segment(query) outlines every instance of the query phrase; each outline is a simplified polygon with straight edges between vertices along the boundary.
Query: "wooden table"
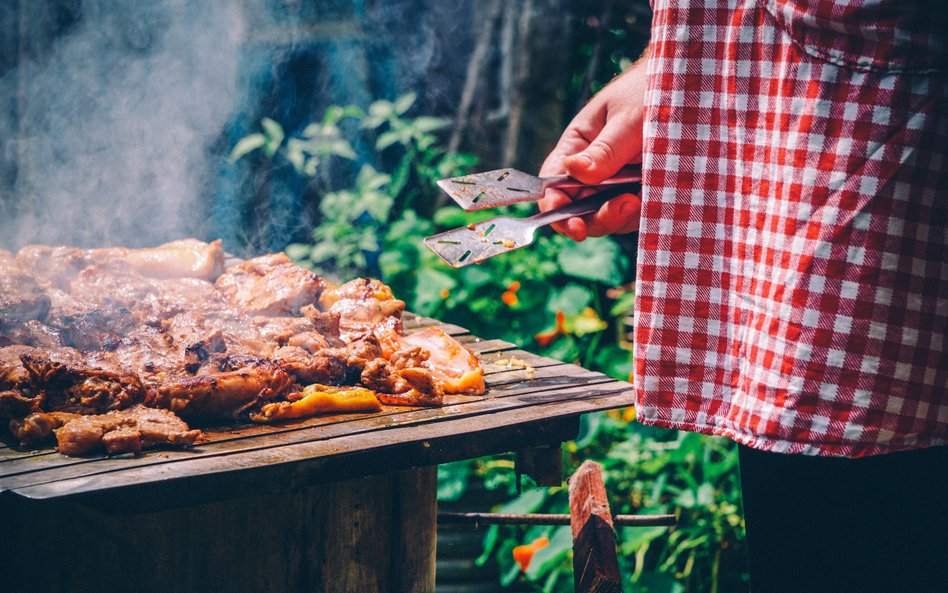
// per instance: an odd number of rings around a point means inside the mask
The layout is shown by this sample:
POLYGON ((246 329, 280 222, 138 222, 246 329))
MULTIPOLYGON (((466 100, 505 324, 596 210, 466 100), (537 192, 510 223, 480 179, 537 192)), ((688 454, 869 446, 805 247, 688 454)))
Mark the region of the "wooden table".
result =
POLYGON ((529 354, 504 341, 477 339, 462 328, 406 314, 406 333, 437 324, 471 348, 484 364, 488 389, 484 396, 448 396, 442 408, 387 407, 382 413, 326 416, 273 426, 243 425, 208 429, 209 441, 189 450, 152 450, 137 458, 129 456, 69 458, 51 450, 23 451, 0 444, 0 591, 246 592, 290 591, 433 592, 436 530, 436 464, 538 446, 556 445, 576 436, 580 414, 631 405, 631 385, 582 368, 529 354), (525 362, 533 371, 508 363, 513 358, 525 362))

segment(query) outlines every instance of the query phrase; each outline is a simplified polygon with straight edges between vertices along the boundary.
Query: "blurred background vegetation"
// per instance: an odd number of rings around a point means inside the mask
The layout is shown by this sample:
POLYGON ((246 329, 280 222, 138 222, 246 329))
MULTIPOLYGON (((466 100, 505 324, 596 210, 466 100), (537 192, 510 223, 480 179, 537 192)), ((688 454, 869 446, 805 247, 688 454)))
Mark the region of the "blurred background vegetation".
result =
MULTIPOLYGON (((161 71, 162 58, 180 63, 168 31, 209 49, 185 59, 185 72, 225 55, 237 78, 233 89, 194 87, 196 93, 230 95, 221 113, 182 109, 176 137, 161 153, 182 152, 194 196, 184 226, 143 225, 120 240, 131 245, 177 238, 182 233, 223 240, 226 250, 242 255, 285 249, 297 262, 341 281, 361 274, 382 277, 415 312, 458 324, 485 338, 502 338, 532 351, 628 380, 632 367, 630 328, 634 297, 636 236, 630 235, 574 243, 548 232, 532 246, 463 270, 450 269, 422 246, 422 237, 497 214, 467 214, 452 205, 433 183, 436 179, 508 165, 534 173, 570 119, 589 97, 640 55, 648 40, 650 13, 648 0, 219 0, 213 12, 199 0, 138 3, 133 0, 11 0, 0 5, 0 130, 8 135, 0 155, 0 217, 12 220, 36 204, 52 158, 66 171, 83 171, 72 157, 95 143, 100 132, 80 116, 50 127, 55 138, 49 153, 30 149, 45 116, 38 106, 45 63, 60 61, 68 73, 80 67, 57 54, 77 32, 91 31, 93 54, 101 37, 119 59, 94 71, 104 78, 140 63, 147 73, 161 71), (213 115, 224 123, 208 136, 194 123, 213 115), (224 28, 220 36, 207 38, 208 28, 224 28)), ((676 528, 623 528, 618 535, 626 592, 739 592, 748 589, 735 447, 728 441, 640 426, 630 408, 583 417, 580 436, 565 445, 565 472, 570 473, 586 458, 603 463, 613 513, 681 512, 676 528)), ((484 530, 444 530, 439 536, 439 592, 572 591, 569 528, 493 528, 484 530), (545 538, 549 542, 522 565, 514 562, 513 548, 545 538)), ((526 485, 518 495, 511 456, 500 456, 448 464, 439 469, 439 497, 444 508, 525 512, 567 512, 566 490, 526 485)), ((102 147, 111 145, 129 101, 83 95, 91 110, 104 109, 102 147)), ((103 240, 95 217, 84 218, 91 227, 71 235, 59 216, 52 240, 37 230, 29 239, 77 243, 103 240)), ((150 94, 168 92, 157 105, 172 105, 187 90, 176 78, 153 85, 150 94)), ((126 163, 145 170, 142 179, 159 180, 173 169, 147 169, 154 159, 142 158, 126 163)), ((156 144, 165 121, 135 144, 156 144)), ((519 216, 531 212, 525 205, 509 209, 519 216)), ((83 185, 63 180, 73 195, 83 185)), ((92 185, 100 197, 107 186, 92 185)))

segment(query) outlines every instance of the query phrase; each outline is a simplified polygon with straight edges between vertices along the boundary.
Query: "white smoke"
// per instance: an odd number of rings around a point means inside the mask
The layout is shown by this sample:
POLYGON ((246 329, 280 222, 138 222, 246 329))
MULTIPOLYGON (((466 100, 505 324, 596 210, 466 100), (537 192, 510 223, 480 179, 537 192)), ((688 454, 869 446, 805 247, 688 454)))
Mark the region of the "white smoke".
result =
POLYGON ((2 196, 4 218, 0 222, 0 245, 11 248, 35 242, 91 246, 117 244, 140 246, 189 235, 201 236, 208 229, 205 200, 200 200, 209 172, 215 169, 209 146, 216 141, 235 106, 237 93, 237 64, 243 25, 238 1, 172 0, 145 3, 137 0, 84 0, 78 23, 59 37, 44 57, 22 64, 0 77, 0 94, 19 93, 19 119, 0 118, 1 154, 17 154, 17 175, 13 196, 2 196))

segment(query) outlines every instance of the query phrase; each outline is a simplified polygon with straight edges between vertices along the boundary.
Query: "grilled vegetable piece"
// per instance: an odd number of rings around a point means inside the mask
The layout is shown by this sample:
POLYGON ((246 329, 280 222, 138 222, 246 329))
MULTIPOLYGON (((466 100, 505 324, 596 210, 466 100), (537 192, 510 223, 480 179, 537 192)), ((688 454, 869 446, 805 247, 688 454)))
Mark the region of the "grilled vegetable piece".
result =
POLYGON ((382 408, 375 394, 368 389, 357 387, 337 387, 318 384, 313 384, 305 387, 297 398, 286 397, 288 401, 264 404, 259 413, 252 416, 253 421, 263 423, 287 419, 307 417, 318 414, 342 412, 379 412, 382 408))

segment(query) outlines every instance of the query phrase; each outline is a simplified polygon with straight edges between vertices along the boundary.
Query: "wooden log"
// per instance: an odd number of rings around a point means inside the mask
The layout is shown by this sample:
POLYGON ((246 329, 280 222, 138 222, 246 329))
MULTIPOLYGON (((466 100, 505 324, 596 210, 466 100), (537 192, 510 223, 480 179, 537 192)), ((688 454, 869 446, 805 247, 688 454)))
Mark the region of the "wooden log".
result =
POLYGON ((45 504, 7 499, 0 510, 5 521, 1 546, 0 580, 4 591, 186 593, 218 591, 255 593, 301 591, 325 593, 356 591, 370 593, 433 592, 436 536, 436 467, 427 467, 354 480, 294 488, 290 483, 282 493, 261 495, 248 492, 242 498, 168 510, 145 509, 130 515, 66 500, 45 504))
POLYGON ((616 540, 612 517, 599 464, 586 460, 569 480, 569 498, 574 554, 574 585, 576 593, 616 593, 622 591, 616 548, 616 540))

